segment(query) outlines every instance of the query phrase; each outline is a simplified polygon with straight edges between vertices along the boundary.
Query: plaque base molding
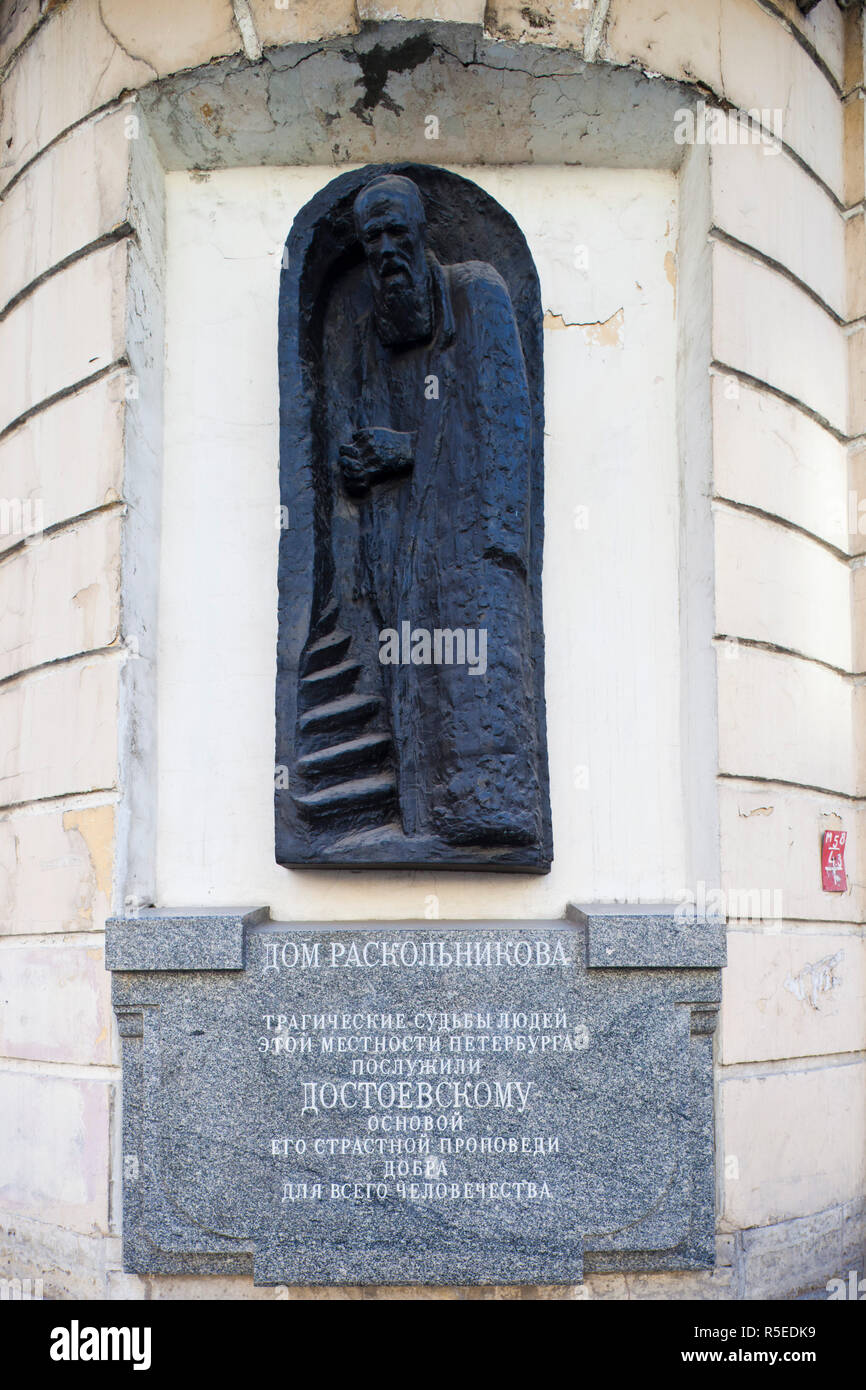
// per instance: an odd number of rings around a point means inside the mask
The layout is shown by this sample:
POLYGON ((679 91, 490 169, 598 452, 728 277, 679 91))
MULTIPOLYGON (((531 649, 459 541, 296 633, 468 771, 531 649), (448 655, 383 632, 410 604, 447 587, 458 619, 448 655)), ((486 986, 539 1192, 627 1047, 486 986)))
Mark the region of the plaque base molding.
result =
POLYGON ((152 909, 108 922, 106 953, 123 1053, 123 1245, 125 1270, 139 1274, 252 1275, 258 1285, 572 1285, 589 1273, 712 1269, 715 1256, 712 1041, 726 951, 723 920, 682 921, 671 906, 572 906, 563 921, 277 923, 264 908, 152 909))

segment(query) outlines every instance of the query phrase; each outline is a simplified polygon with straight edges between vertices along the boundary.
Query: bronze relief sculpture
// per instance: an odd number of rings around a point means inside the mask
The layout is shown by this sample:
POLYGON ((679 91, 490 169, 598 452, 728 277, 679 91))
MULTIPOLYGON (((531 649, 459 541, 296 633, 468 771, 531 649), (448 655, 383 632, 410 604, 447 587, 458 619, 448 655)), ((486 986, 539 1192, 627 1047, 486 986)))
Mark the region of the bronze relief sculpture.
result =
POLYGON ((288 866, 423 866, 545 872, 552 855, 546 757, 540 581, 543 499, 541 316, 537 279, 523 235, 502 208, 468 180, 424 165, 366 169, 337 178, 301 211, 286 242, 280 304, 281 504, 288 524, 281 533, 277 711, 276 849, 278 861, 288 866))

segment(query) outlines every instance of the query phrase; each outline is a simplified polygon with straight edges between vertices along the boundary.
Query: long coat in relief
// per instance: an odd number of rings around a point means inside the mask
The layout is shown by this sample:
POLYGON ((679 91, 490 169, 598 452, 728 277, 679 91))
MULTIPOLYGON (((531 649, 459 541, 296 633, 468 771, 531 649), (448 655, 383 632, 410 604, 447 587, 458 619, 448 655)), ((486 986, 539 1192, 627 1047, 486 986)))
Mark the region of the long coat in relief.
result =
POLYGON ((378 629, 468 630, 486 630, 487 668, 482 675, 467 664, 400 664, 381 667, 394 743, 401 820, 406 835, 437 836, 456 844, 532 844, 541 841, 541 819, 536 718, 532 703, 529 561, 531 414, 525 366, 514 312, 504 280, 490 264, 476 261, 443 266, 430 254, 436 325, 430 344, 399 350, 382 345, 370 310, 360 314, 342 341, 332 343, 331 382, 342 378, 343 390, 329 390, 326 405, 334 489, 341 489, 335 451, 360 427, 384 427, 414 435, 414 467, 405 477, 373 487, 359 503, 357 566, 354 587, 378 629))

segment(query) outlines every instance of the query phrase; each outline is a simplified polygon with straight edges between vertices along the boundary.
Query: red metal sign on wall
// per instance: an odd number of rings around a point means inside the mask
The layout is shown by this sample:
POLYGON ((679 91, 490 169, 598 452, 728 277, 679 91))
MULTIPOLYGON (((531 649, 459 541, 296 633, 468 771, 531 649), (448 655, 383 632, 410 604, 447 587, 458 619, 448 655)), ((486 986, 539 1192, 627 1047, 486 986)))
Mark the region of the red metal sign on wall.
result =
POLYGON ((823 891, 832 892, 843 892, 847 890, 847 881, 844 856, 847 837, 847 831, 838 831, 824 830, 822 838, 821 866, 823 891))

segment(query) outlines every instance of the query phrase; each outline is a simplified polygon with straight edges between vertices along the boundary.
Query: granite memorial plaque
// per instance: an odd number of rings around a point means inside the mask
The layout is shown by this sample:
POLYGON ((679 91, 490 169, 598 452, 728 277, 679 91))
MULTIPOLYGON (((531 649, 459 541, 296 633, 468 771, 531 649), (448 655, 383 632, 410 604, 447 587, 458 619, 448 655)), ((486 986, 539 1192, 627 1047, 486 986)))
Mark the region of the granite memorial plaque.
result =
POLYGON ((537 275, 525 238, 512 217, 476 184, 442 168, 408 165, 373 166, 338 176, 299 212, 285 246, 279 315, 281 533, 277 662, 275 826, 277 862, 290 867, 418 866, 547 872, 552 855, 546 744, 541 579, 543 516, 543 406, 542 309, 537 275))
POLYGON ((585 1270, 704 1268, 714 1259, 712 1037, 724 949, 720 923, 681 924, 670 910, 585 908, 557 922, 278 925, 257 912, 145 913, 109 922, 107 956, 123 1047, 124 1262, 127 1270, 140 1273, 246 1273, 265 1284, 572 1284, 585 1270))

